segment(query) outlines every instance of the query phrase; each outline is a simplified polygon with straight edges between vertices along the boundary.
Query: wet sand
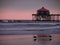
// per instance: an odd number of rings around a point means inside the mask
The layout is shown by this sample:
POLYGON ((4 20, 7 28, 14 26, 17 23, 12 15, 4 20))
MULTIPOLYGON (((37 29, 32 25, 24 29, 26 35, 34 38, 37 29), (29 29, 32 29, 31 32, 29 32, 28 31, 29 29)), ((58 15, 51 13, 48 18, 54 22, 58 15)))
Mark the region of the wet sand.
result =
MULTIPOLYGON (((35 35, 0 35, 0 45, 43 45, 42 42, 41 44, 41 40, 34 41, 34 40, 33 36, 35 35)), ((51 34, 52 38, 52 40, 50 41, 45 41, 45 44, 44 45, 56 45, 60 45, 60 34, 51 34)), ((44 41, 43 40, 43 42, 44 42, 44 41)))

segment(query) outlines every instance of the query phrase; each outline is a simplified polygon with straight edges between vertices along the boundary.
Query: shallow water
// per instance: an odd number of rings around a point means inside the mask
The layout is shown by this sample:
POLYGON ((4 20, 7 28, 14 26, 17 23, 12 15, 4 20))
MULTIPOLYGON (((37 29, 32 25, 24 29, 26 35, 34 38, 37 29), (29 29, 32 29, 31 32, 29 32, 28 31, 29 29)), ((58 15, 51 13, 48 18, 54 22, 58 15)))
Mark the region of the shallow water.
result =
POLYGON ((33 38, 34 35, 0 35, 0 45, 60 45, 60 34, 49 34, 53 37, 51 37, 52 40, 48 40, 50 38, 45 37, 44 37, 46 40, 41 40, 41 37, 40 39, 36 38, 33 38), (37 40, 34 40, 35 39, 37 40))

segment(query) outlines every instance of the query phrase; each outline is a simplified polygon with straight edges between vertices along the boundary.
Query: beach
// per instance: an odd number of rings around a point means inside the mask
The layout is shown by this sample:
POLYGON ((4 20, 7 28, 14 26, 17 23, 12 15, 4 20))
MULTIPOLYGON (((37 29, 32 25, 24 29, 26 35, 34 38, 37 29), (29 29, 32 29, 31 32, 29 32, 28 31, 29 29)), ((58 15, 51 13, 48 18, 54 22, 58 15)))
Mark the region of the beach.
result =
POLYGON ((44 45, 60 45, 60 34, 51 34, 52 38, 51 39, 53 40, 49 41, 36 40, 35 42, 33 36, 35 35, 30 34, 28 35, 0 35, 0 45, 43 45, 43 41, 44 43, 44 45), (41 42, 42 42, 42 43, 41 44, 41 42))

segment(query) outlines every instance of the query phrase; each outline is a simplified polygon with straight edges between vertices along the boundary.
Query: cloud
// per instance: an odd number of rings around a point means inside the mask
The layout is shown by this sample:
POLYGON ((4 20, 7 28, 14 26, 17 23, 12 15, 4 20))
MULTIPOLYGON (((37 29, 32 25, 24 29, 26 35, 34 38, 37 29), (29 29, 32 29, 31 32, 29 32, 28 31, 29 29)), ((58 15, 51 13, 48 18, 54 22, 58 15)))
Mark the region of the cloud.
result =
POLYGON ((56 10, 60 9, 60 5, 58 4, 60 4, 60 0, 0 0, 1 2, 0 3, 2 4, 0 4, 2 8, 13 8, 19 10, 20 9, 24 9, 28 10, 34 8, 32 9, 36 8, 39 8, 43 6, 44 6, 49 9, 55 9, 53 10, 58 9, 56 10))
POLYGON ((37 10, 43 6, 48 9, 49 9, 51 13, 60 13, 60 0, 0 0, 0 20, 1 18, 4 19, 2 18, 9 19, 7 18, 11 19, 32 19, 32 12, 34 12, 35 14, 36 10, 37 10), (28 18, 26 18, 26 17, 27 17, 28 18))

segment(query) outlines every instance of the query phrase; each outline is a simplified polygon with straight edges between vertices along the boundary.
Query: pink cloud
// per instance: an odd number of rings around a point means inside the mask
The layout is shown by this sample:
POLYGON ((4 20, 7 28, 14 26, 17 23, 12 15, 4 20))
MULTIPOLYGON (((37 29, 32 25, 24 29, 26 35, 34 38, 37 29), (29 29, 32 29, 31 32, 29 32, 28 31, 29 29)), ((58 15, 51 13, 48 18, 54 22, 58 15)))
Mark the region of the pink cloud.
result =
POLYGON ((53 14, 60 14, 60 10, 51 10, 50 13, 53 14))
MULTIPOLYGON (((21 11, 13 10, 9 10, 3 9, 5 10, 0 11, 0 19, 13 19, 18 20, 16 19, 21 20, 31 20, 32 18, 33 11, 25 10, 26 11, 19 10, 21 11)), ((60 9, 59 11, 57 10, 52 10, 50 11, 52 15, 52 13, 55 14, 60 14, 60 9)))
POLYGON ((21 19, 23 20, 28 19, 26 20, 32 19, 32 12, 30 11, 2 11, 0 14, 0 19, 21 19))

